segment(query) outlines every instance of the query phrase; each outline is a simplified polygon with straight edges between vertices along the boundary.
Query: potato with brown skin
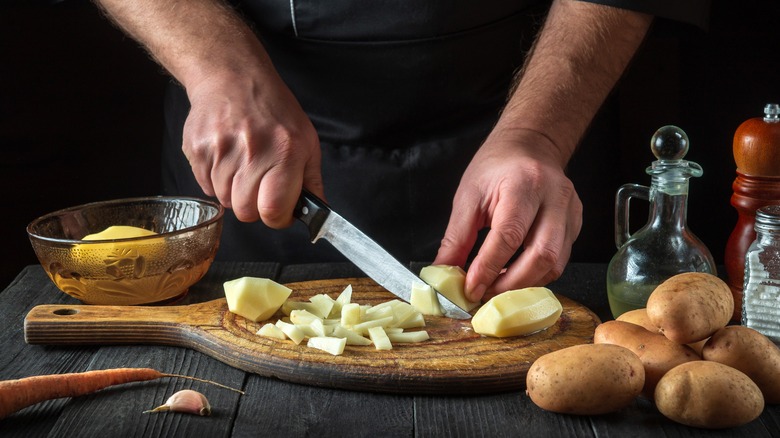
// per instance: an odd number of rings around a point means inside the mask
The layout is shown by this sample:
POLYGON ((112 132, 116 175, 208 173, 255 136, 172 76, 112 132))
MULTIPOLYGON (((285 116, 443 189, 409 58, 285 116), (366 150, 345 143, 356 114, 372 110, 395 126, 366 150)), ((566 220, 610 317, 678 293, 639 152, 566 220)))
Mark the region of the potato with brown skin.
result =
POLYGON ((719 429, 739 426, 755 420, 764 410, 764 399, 758 386, 744 373, 721 363, 703 360, 682 364, 672 369, 661 378, 655 390, 655 404, 659 411, 669 419, 685 425, 710 429, 719 429))
POLYGON ((681 344, 695 343, 707 338, 719 329, 726 326, 730 320, 734 309, 734 298, 727 284, 715 275, 697 272, 690 272, 675 275, 657 286, 648 299, 646 308, 649 319, 668 338, 681 344))
MULTIPOLYGON (((622 314, 615 319, 618 321, 624 321, 639 325, 654 333, 662 334, 659 328, 652 323, 647 315, 646 307, 629 311, 622 314)), ((706 338, 702 340, 694 343, 686 344, 690 346, 700 357, 702 348, 707 339, 706 338)))
POLYGON ((661 333, 658 327, 653 324, 650 320, 647 314, 646 308, 641 308, 628 311, 620 315, 615 319, 618 321, 622 321, 638 325, 643 327, 649 331, 660 334, 661 333))
POLYGON ((761 391, 767 404, 775 404, 780 403, 780 348, 764 335, 756 330, 742 326, 728 326, 719 330, 708 340, 702 351, 704 359, 721 363, 730 366, 743 372, 755 382, 761 391))
POLYGON ((536 405, 545 410, 560 413, 583 415, 595 415, 617 411, 629 405, 640 393, 644 384, 644 367, 638 357, 626 348, 610 344, 583 344, 565 348, 543 355, 536 360, 529 369, 526 380, 527 394, 536 405))
POLYGON ((659 380, 671 369, 680 364, 696 360, 701 360, 700 356, 688 346, 674 342, 659 333, 654 333, 636 324, 616 320, 600 324, 595 330, 594 343, 601 344, 615 344, 629 349, 639 357, 645 369, 645 383, 641 394, 652 400, 654 396, 654 390, 659 380))

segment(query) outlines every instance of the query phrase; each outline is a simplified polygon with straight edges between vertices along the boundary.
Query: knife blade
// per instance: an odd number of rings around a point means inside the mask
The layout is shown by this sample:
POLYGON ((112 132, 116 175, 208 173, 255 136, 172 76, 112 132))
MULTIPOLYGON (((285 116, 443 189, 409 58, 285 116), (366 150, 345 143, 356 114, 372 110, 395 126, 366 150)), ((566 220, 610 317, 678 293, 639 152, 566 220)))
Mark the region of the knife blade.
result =
MULTIPOLYGON (((410 302, 412 286, 418 284, 425 285, 426 283, 408 269, 373 240, 330 208, 326 203, 304 188, 294 211, 294 216, 308 227, 312 243, 316 243, 319 239, 325 239, 378 284, 406 302, 410 302)), ((470 319, 471 315, 456 305, 437 291, 437 296, 444 315, 454 319, 470 319)))

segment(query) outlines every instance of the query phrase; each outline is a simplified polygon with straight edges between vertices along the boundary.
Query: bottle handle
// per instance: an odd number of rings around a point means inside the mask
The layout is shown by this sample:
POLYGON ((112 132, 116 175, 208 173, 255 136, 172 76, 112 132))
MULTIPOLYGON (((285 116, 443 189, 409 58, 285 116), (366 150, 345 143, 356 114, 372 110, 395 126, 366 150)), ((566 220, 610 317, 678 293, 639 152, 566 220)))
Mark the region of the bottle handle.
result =
POLYGON ((636 184, 624 184, 618 190, 616 194, 615 223, 615 240, 617 248, 620 249, 628 240, 631 237, 629 225, 629 210, 631 198, 637 198, 649 201, 649 187, 636 184))

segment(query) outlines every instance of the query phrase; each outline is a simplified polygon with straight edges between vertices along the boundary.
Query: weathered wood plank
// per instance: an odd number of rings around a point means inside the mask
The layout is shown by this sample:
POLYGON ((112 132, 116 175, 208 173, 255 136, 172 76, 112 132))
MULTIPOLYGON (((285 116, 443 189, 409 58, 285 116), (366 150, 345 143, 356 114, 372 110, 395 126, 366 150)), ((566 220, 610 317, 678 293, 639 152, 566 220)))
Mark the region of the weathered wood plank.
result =
POLYGON ((414 425, 412 419, 413 409, 412 398, 408 396, 367 393, 327 389, 287 383, 273 379, 250 375, 246 388, 247 394, 242 398, 233 431, 233 437, 300 437, 304 436, 339 437, 362 437, 383 436, 404 437, 413 435, 414 425))

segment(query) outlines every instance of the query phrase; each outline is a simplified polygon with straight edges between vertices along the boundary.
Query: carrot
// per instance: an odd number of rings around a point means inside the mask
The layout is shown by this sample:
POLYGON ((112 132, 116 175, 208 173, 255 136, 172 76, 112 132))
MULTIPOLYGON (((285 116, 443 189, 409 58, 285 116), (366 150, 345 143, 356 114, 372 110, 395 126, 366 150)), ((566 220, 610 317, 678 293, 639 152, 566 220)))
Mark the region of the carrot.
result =
POLYGON ((111 386, 125 383, 147 381, 167 377, 187 379, 211 384, 243 394, 243 391, 236 389, 211 381, 183 375, 163 373, 149 368, 118 368, 114 369, 96 370, 85 372, 34 376, 13 380, 0 381, 0 420, 19 410, 46 400, 67 397, 74 397, 88 394, 111 386))

